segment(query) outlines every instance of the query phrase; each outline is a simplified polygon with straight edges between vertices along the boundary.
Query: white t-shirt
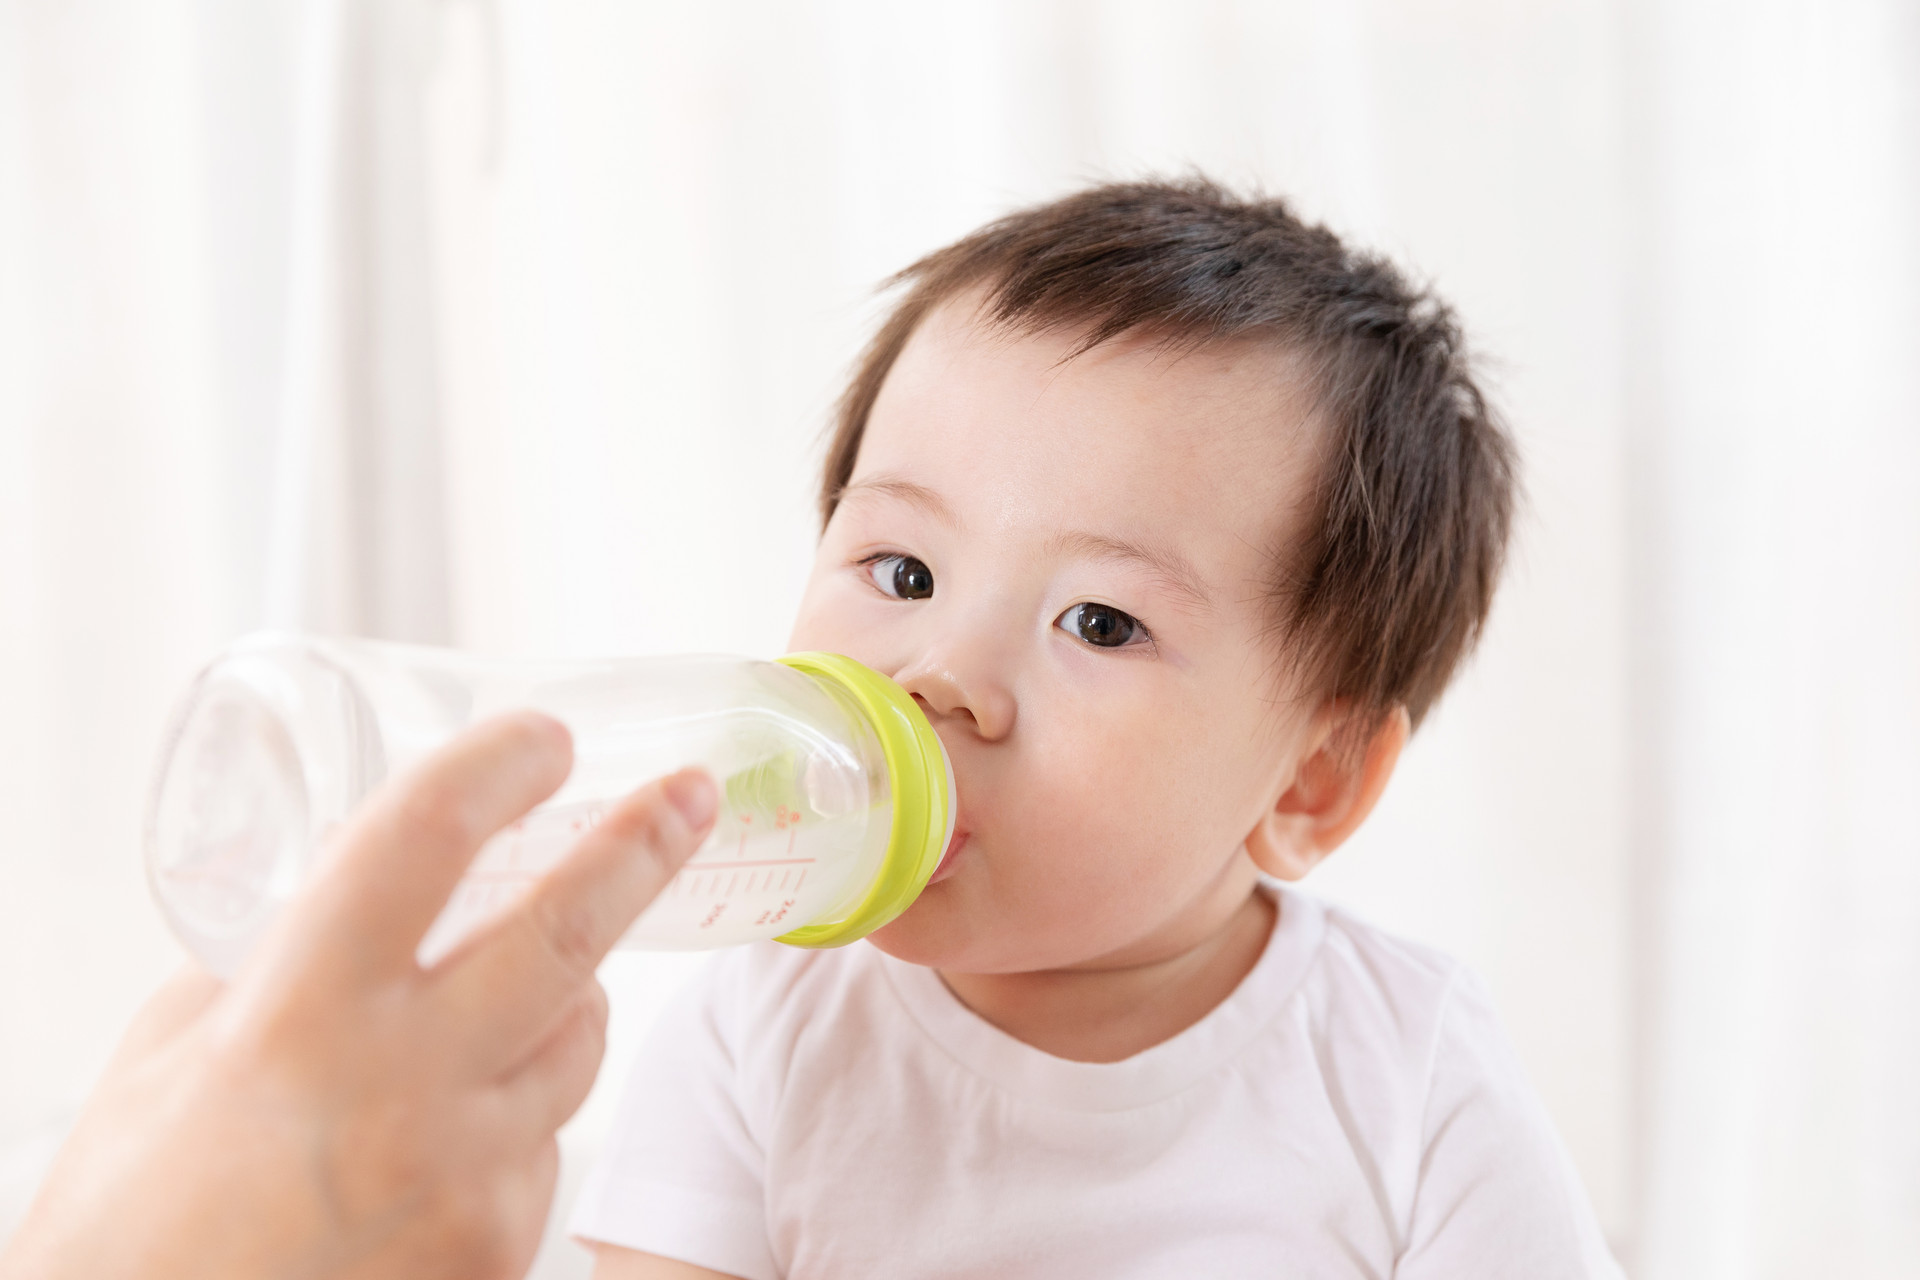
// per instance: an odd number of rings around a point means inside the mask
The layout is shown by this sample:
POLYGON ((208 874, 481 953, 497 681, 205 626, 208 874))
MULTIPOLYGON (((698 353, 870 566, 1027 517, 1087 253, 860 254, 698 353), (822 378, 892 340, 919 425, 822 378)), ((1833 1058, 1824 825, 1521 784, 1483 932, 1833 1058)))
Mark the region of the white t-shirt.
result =
POLYGON ((582 1192, 573 1233, 754 1280, 1137 1277, 1472 1277, 1476 1280, 1618 1277, 1583 1191, 1478 982, 1455 961, 1388 936, 1295 891, 1276 891, 1278 921, 1256 966, 1224 1003, 1179 1036, 1115 1064, 1056 1059, 1001 1032, 960 1004, 933 971, 894 960, 865 943, 831 952, 763 944, 726 954, 661 1018, 637 1066, 607 1151, 582 1192))

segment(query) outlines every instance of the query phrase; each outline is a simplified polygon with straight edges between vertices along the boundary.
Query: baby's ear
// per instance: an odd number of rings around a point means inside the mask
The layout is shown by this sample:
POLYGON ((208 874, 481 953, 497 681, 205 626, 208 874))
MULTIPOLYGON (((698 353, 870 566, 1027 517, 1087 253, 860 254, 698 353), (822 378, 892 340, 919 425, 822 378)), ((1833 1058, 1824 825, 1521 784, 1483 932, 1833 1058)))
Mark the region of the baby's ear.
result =
POLYGON ((1283 880, 1298 880, 1346 840, 1372 811, 1384 789, 1411 731, 1409 715, 1404 707, 1395 707, 1359 747, 1338 730, 1343 710, 1330 706, 1315 727, 1315 741, 1298 765, 1289 784, 1245 840, 1248 851, 1261 871, 1283 880))

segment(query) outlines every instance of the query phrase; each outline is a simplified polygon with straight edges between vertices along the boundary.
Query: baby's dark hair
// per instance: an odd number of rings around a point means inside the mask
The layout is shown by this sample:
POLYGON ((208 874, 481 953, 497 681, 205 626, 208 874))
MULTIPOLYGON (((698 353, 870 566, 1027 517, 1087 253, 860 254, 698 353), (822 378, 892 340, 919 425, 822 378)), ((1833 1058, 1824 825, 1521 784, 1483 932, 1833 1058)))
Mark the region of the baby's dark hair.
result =
POLYGON ((821 518, 829 520, 852 474, 866 423, 886 376, 917 326, 934 307, 972 289, 984 290, 984 314, 993 322, 1027 332, 1081 329, 1080 352, 1126 334, 1147 334, 1182 348, 1247 337, 1266 337, 1300 355, 1325 425, 1321 474, 1302 538, 1273 552, 1274 623, 1284 650, 1311 691, 1341 699, 1355 713, 1347 728, 1369 727, 1403 705, 1417 726, 1475 642, 1488 613, 1504 557, 1515 498, 1513 443, 1473 378, 1458 322, 1451 310, 1380 257, 1351 250, 1326 228, 1301 221, 1279 199, 1241 198, 1206 180, 1108 184, 1006 216, 909 266, 888 284, 907 288, 863 354, 840 404, 823 474, 821 518))

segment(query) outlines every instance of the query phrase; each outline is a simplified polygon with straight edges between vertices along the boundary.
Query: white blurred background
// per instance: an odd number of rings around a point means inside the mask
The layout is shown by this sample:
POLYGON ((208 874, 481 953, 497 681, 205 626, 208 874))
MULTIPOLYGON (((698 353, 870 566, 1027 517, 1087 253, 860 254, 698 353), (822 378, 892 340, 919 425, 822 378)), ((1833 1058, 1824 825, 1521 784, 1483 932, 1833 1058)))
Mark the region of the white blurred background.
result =
MULTIPOLYGON (((0 0, 0 1235, 17 1215, 130 1012, 179 956, 147 901, 138 858, 142 796, 163 715, 193 670, 229 638, 266 623, 446 643, 497 653, 779 652, 810 554, 818 433, 888 273, 999 212, 1097 179, 1194 170, 1268 190, 1428 276, 1464 313, 1524 448, 1529 499, 1513 569, 1481 656, 1416 741, 1379 817, 1310 886, 1467 959, 1485 973, 1623 1259, 1639 1278, 1920 1277, 1920 505, 1920 9, 1909 0, 1007 0, 963 4, 563 0, 0 0)), ((688 964, 629 954, 609 964, 616 1032, 602 1086, 567 1135, 570 1187, 604 1124, 635 1034, 688 964)), ((535 1274, 580 1276, 585 1255, 552 1239, 535 1274)))

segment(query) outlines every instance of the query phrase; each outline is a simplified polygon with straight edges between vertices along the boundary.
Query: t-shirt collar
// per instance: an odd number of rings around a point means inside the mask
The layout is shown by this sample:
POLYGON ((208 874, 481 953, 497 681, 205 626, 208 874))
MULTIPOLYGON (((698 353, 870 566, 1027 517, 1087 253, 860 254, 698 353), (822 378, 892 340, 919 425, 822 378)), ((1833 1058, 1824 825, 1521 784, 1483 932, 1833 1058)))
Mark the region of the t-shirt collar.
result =
POLYGON ((1316 899, 1265 881, 1259 889, 1271 895, 1276 907, 1275 924, 1253 969, 1221 1004, 1176 1036, 1119 1062, 1083 1063, 1059 1058, 1021 1042, 979 1017, 952 994, 934 970, 876 952, 892 988, 920 1028, 961 1064, 1013 1095, 1035 1102, 1071 1110, 1102 1112, 1126 1110, 1164 1100, 1196 1084, 1229 1064, 1280 1015, 1310 966, 1325 933, 1325 909, 1316 899))

